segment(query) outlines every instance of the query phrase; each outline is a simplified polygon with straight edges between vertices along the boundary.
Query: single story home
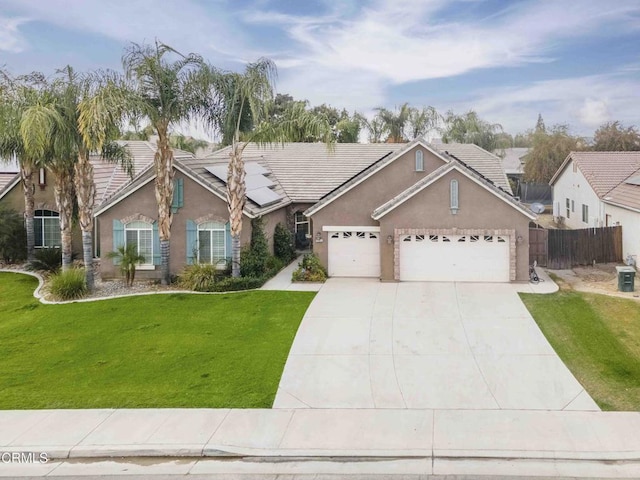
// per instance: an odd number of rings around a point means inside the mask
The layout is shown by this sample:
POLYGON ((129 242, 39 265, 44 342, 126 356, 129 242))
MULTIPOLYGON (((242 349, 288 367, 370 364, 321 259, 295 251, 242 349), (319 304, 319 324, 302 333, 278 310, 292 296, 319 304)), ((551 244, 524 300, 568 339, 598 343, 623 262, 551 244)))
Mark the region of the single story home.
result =
MULTIPOLYGON (((36 249, 60 246, 60 241, 59 213, 56 205, 54 193, 54 177, 46 168, 41 168, 33 175, 36 186, 34 193, 35 207, 34 217, 35 243, 36 249)), ((118 189, 131 182, 129 175, 118 166, 112 163, 102 161, 99 156, 95 156, 90 159, 94 169, 94 180, 96 188, 96 197, 95 202, 96 208, 115 193, 118 189)), ((17 162, 7 162, 0 171, 0 206, 12 209, 24 215, 24 195, 17 162)), ((121 141, 120 143, 128 148, 133 166, 134 176, 153 164, 155 153, 155 146, 145 141, 121 141)), ((74 224, 72 238, 72 249, 74 254, 81 259, 82 251, 82 243, 80 230, 78 226, 74 224)), ((174 157, 179 158, 193 157, 192 153, 174 149, 174 157)), ((98 255, 99 249, 98 233, 96 230, 94 251, 98 255)))
MULTIPOLYGON (((317 253, 331 276, 361 276, 379 278, 383 281, 415 280, 500 281, 528 281, 528 228, 535 215, 514 198, 498 158, 474 145, 448 144, 436 148, 422 139, 403 144, 337 144, 328 149, 324 144, 292 143, 269 146, 247 145, 243 155, 247 173, 247 199, 241 244, 249 244, 252 218, 263 217, 267 237, 271 239, 277 223, 286 224, 300 241, 317 253)), ((210 262, 223 265, 230 254, 230 240, 226 199, 226 171, 229 158, 229 147, 202 158, 176 158, 174 211, 171 245, 171 272, 177 275, 187 263, 210 262)), ((131 182, 116 190, 96 211, 101 252, 108 252, 125 243, 135 242, 147 260, 140 268, 141 277, 158 278, 160 261, 153 170, 150 165, 131 182)), ((102 277, 116 276, 116 267, 108 260, 102 260, 102 277)))
POLYGON ((640 253, 640 152, 571 152, 549 182, 553 189, 554 207, 554 216, 561 218, 563 223, 571 228, 603 227, 622 225, 623 243, 623 256, 637 257, 640 253))

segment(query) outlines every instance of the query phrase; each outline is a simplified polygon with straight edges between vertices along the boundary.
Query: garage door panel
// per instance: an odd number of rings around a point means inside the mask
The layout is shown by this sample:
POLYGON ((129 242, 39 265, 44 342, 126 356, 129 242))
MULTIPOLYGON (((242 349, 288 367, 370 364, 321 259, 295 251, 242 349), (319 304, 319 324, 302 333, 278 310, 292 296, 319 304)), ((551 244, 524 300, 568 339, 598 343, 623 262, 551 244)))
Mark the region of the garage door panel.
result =
POLYGON ((379 233, 354 230, 345 232, 329 232, 329 244, 328 248, 329 266, 329 276, 342 277, 380 277, 380 254, 379 233))
POLYGON ((449 235, 405 235, 400 237, 400 280, 410 281, 482 281, 505 282, 509 281, 509 240, 507 236, 449 235))

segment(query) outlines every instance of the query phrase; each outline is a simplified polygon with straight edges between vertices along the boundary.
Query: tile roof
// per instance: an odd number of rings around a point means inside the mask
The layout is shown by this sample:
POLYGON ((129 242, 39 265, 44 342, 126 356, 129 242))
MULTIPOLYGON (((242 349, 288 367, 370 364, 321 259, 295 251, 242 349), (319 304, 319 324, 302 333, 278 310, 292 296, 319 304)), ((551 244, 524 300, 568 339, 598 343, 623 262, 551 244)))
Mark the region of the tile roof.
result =
MULTIPOLYGON (((245 148, 243 158, 247 160, 263 159, 280 183, 285 192, 292 201, 314 203, 337 187, 387 154, 397 151, 406 146, 406 144, 335 144, 331 150, 323 143, 287 143, 261 147, 251 143, 245 148)), ((229 148, 224 148, 207 157, 211 160, 228 161, 229 148)))
POLYGON ((384 204, 374 210, 372 214, 373 219, 378 220, 430 184, 450 171, 457 168, 461 171, 477 181, 486 188, 494 193, 512 206, 531 218, 536 218, 536 215, 525 206, 518 201, 509 193, 479 173, 474 169, 469 167, 464 163, 459 161, 455 158, 451 158, 448 163, 435 170, 384 204))
POLYGON ((635 172, 640 169, 640 152, 571 152, 567 158, 551 180, 549 184, 553 185, 555 181, 566 167, 571 159, 574 161, 589 183, 597 195, 601 198, 605 197, 609 192, 620 184, 635 172))
POLYGON ((626 208, 640 211, 640 185, 628 184, 623 182, 606 194, 607 195, 603 198, 604 202, 617 205, 626 208))
POLYGON ((457 158, 503 189, 510 194, 513 193, 503 168, 502 161, 499 157, 489 152, 474 144, 449 143, 435 145, 436 148, 442 152, 449 153, 457 158))
POLYGON ((502 164, 505 174, 519 175, 524 173, 523 170, 523 164, 522 157, 528 153, 530 149, 528 148, 508 148, 504 150, 504 155, 502 159, 502 164))
MULTIPOLYGON (((110 198, 120 189, 132 181, 128 174, 119 166, 112 163, 105 162, 98 156, 94 156, 91 160, 94 167, 94 179, 96 186, 96 207, 104 203, 110 198)), ((122 145, 126 145, 132 157, 132 161, 134 170, 133 174, 135 178, 148 167, 153 164, 156 149, 150 142, 144 141, 118 141, 122 145)), ((176 149, 173 149, 175 159, 184 159, 194 157, 191 153, 176 149)))
MULTIPOLYGON (((228 157, 212 159, 211 157, 205 158, 196 158, 182 159, 176 163, 188 173, 197 178, 210 189, 216 191, 221 198, 226 199, 226 183, 219 179, 208 171, 207 172, 206 167, 228 164, 228 157)), ((245 154, 243 158, 246 165, 254 162, 259 164, 270 172, 264 175, 276 184, 272 189, 275 193, 279 194, 281 198, 280 202, 262 207, 248 198, 245 205, 245 212, 252 216, 258 216, 292 203, 291 199, 287 195, 278 178, 274 175, 270 166, 262 157, 249 157, 245 154)))

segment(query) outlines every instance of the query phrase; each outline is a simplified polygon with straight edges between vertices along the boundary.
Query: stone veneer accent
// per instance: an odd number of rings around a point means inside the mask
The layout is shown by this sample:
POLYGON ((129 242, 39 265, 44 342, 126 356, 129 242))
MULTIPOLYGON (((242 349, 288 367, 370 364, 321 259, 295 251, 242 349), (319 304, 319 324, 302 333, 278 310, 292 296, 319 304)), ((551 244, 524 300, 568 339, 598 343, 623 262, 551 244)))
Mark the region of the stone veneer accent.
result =
POLYGON ((226 224, 229 220, 222 217, 221 216, 210 213, 210 214, 205 215, 196 219, 194 223, 199 224, 206 222, 210 222, 211 221, 226 224))
POLYGON ((510 268, 509 276, 511 281, 516 281, 516 233, 514 229, 460 229, 455 228, 451 229, 394 229, 394 280, 400 281, 400 244, 399 237, 402 235, 477 235, 482 236, 486 235, 499 236, 509 236, 510 268))
POLYGON ((136 213, 121 219, 120 222, 123 224, 127 224, 134 221, 142 221, 151 224, 155 223, 155 220, 149 217, 139 213, 136 213))

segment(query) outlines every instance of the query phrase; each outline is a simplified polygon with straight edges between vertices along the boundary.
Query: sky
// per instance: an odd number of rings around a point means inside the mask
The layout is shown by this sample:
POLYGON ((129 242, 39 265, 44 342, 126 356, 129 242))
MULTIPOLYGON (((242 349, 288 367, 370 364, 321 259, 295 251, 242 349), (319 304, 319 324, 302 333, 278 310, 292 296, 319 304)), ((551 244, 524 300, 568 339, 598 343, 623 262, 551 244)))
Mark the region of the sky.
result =
POLYGON ((69 63, 79 70, 120 68, 123 49, 131 42, 144 43, 159 40, 184 53, 195 52, 221 68, 242 72, 245 64, 264 56, 274 60, 279 70, 276 90, 315 105, 325 103, 371 116, 376 107, 393 108, 407 102, 416 107, 432 105, 441 113, 474 110, 483 118, 513 134, 533 128, 540 113, 547 125, 568 124, 575 135, 590 136, 604 122, 618 120, 627 125, 640 125, 640 0, 163 0, 0 0, 0 64, 16 75, 36 70, 50 74, 69 63))

